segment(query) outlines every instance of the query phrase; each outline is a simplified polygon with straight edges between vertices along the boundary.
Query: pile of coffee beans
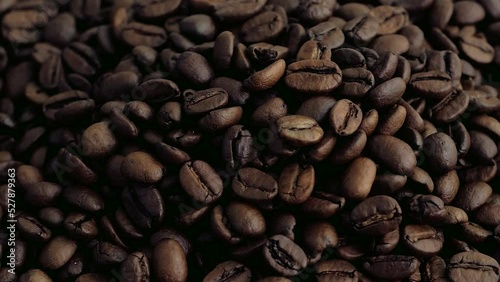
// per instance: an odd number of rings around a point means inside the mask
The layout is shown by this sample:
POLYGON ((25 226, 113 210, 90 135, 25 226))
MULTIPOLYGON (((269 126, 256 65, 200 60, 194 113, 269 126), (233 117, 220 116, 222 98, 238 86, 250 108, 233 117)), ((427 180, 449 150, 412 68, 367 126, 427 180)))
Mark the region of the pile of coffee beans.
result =
POLYGON ((4 0, 0 0, 0 258, 0 281, 161 282, 411 281, 498 282, 500 272, 500 0, 4 0))

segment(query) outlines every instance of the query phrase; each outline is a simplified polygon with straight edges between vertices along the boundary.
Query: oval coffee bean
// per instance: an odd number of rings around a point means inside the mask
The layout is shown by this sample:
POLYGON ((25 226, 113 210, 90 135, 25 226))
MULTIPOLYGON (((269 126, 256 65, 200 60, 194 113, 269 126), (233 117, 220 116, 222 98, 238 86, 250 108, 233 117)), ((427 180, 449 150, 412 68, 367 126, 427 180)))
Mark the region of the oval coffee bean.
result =
POLYGON ((388 196, 374 196, 366 199, 357 205, 352 211, 350 215, 350 219, 355 230, 363 234, 370 235, 383 235, 397 229, 402 219, 402 213, 401 208, 395 199, 388 196))
POLYGON ((331 61, 323 60, 302 60, 288 65, 284 81, 288 87, 298 92, 314 94, 325 94, 330 92, 338 87, 342 80, 342 73, 338 65, 331 61))
POLYGON ((298 274, 307 266, 307 257, 303 250, 291 240, 282 235, 275 235, 268 239, 263 249, 265 259, 270 266, 276 271, 286 276, 293 276, 298 274))
POLYGON ((395 137, 387 135, 378 135, 370 137, 367 143, 367 152, 373 157, 374 161, 379 162, 384 165, 397 174, 406 175, 411 175, 417 164, 416 158, 414 152, 408 144, 395 137))
POLYGON ((186 162, 181 168, 179 174, 179 178, 181 185, 188 195, 192 197, 194 201, 204 204, 208 204, 215 201, 222 195, 223 185, 221 178, 209 164, 200 160, 186 162))
POLYGON ((343 99, 336 102, 333 106, 330 111, 330 123, 333 128, 334 132, 341 136, 347 136, 353 134, 359 127, 361 123, 363 118, 363 114, 360 107, 351 101, 346 99, 343 99))
POLYGON ((314 144, 320 141, 324 134, 323 130, 314 119, 305 116, 293 115, 289 115, 279 118, 276 122, 276 130, 280 138, 282 138, 284 141, 293 146, 306 146, 314 144))
POLYGON ((315 175, 313 166, 309 165, 301 165, 298 163, 291 163, 282 170, 280 175, 278 183, 279 195, 283 201, 289 204, 299 204, 304 202, 308 199, 312 192, 315 184, 315 175))

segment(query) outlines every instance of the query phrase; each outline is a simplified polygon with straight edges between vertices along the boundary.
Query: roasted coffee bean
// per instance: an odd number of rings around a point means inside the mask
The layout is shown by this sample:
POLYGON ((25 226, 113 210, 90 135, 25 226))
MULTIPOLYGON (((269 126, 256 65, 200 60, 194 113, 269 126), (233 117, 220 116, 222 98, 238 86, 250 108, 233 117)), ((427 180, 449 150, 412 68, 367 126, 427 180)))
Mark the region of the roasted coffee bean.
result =
POLYGON ((350 215, 350 220, 355 230, 364 234, 371 235, 383 235, 397 229, 402 219, 402 212, 398 203, 392 198, 388 196, 374 196, 366 199, 357 205, 352 211, 350 215))
POLYGON ((342 139, 339 138, 339 142, 334 147, 332 153, 330 157, 330 161, 334 164, 345 164, 359 156, 362 152, 366 145, 367 141, 367 137, 366 133, 362 130, 357 130, 355 133, 349 136, 342 139))
POLYGON ((299 2, 299 6, 297 7, 297 11, 302 19, 307 22, 318 22, 326 20, 327 18, 331 16, 336 3, 336 1, 332 0, 324 0, 318 1, 304 0, 299 2))
POLYGON ((277 97, 268 100, 263 104, 256 108, 252 114, 251 121, 255 126, 264 127, 271 126, 276 121, 280 118, 285 117, 288 111, 288 107, 282 98, 277 97))
POLYGON ((259 91, 266 90, 276 85, 285 72, 286 64, 283 59, 279 59, 265 68, 261 70, 256 72, 244 81, 243 85, 247 88, 254 91, 259 91))
POLYGON ((454 169, 457 162, 457 150, 455 144, 451 138, 447 135, 443 133, 436 133, 429 136, 424 139, 424 143, 423 152, 427 158, 427 162, 433 172, 440 174, 446 173, 454 169))
POLYGON ((334 132, 341 136, 347 136, 353 134, 359 127, 363 118, 361 110, 358 106, 349 100, 343 99, 336 102, 330 111, 330 123, 333 128, 334 132))
POLYGON ((363 68, 348 68, 342 70, 342 83, 339 88, 342 95, 348 98, 352 99, 356 99, 364 97, 375 85, 375 78, 371 72, 363 68))
POLYGON ((278 184, 276 180, 271 176, 257 169, 248 167, 240 169, 235 177, 232 182, 232 189, 235 194, 245 199, 253 201, 258 201, 271 200, 277 195, 278 191, 278 184))
POLYGON ((66 187, 63 191, 63 196, 67 202, 77 207, 89 212, 98 212, 104 210, 104 201, 100 195, 95 191, 87 187, 83 186, 76 186, 72 187, 66 187))
POLYGON ((391 280, 406 279, 410 277, 418 268, 418 261, 416 257, 411 256, 391 255, 384 256, 370 257, 363 263, 363 268, 369 273, 380 279, 387 279, 391 280))
MULTIPOLYGON (((242 2, 238 0, 225 1, 227 2, 217 4, 212 7, 215 9, 214 15, 220 20, 224 22, 230 22, 239 21, 242 19, 246 19, 250 17, 259 11, 265 5, 266 1, 260 0, 245 0, 242 2)), ((209 3, 208 5, 214 5, 209 3)), ((204 2, 203 0, 199 2, 204 2)))
POLYGON ((328 218, 336 214, 344 207, 345 203, 345 198, 332 194, 321 192, 314 192, 301 206, 301 208, 305 213, 317 218, 328 218))
POLYGON ((199 160, 196 160, 185 163, 181 168, 179 176, 180 182, 185 191, 197 202, 207 204, 216 200, 221 196, 223 187, 222 186, 222 181, 220 177, 210 165, 203 161, 199 160))
POLYGON ((451 79, 449 75, 443 72, 437 71, 429 71, 431 72, 426 72, 414 74, 411 78, 410 83, 414 91, 415 91, 426 97, 436 99, 442 99, 451 93, 452 88, 452 84, 451 79))
POLYGON ((317 123, 314 119, 304 116, 294 115, 290 115, 279 118, 276 122, 276 130, 280 138, 291 145, 296 146, 306 146, 314 144, 320 141, 324 133, 321 127, 317 123))
POLYGON ((46 227, 42 224, 35 218, 27 215, 24 215, 17 218, 18 223, 17 224, 18 228, 22 235, 26 240, 31 240, 39 242, 45 242, 51 239, 52 234, 51 230, 46 227))
POLYGON ((158 225, 163 219, 165 215, 165 209, 164 202, 157 189, 156 188, 140 186, 134 187, 128 187, 123 189, 121 197, 124 207, 132 222, 138 227, 142 229, 149 229, 158 225))
POLYGON ((130 180, 135 182, 144 183, 156 183, 162 178, 163 174, 163 168, 162 164, 155 159, 150 154, 143 152, 133 152, 127 155, 123 161, 121 166, 121 170, 122 174, 130 180))
POLYGON ((365 46, 376 36, 379 31, 379 22, 374 18, 369 16, 363 15, 354 18, 350 20, 344 25, 343 29, 345 36, 353 42, 355 46, 365 46))
POLYGON ((494 259, 486 255, 476 252, 463 252, 454 255, 450 260, 448 267, 448 276, 451 281, 460 281, 461 279, 491 281, 497 280, 499 276, 499 265, 494 259))
POLYGON ((403 8, 396 6, 396 7, 385 5, 379 6, 370 11, 369 15, 375 18, 379 22, 380 26, 377 34, 390 34, 396 32, 407 24, 409 20, 407 11, 403 8))
POLYGON ((397 77, 388 80, 379 85, 371 90, 367 95, 367 97, 371 104, 376 108, 380 108, 389 106, 397 102, 402 96, 406 89, 405 82, 401 78, 397 77))
POLYGON ((435 255, 440 252, 443 247, 444 241, 444 236, 442 231, 431 226, 427 225, 408 225, 404 227, 403 234, 404 241, 403 242, 408 249, 415 255, 426 257, 431 257, 435 255))
POLYGON ((334 62, 323 60, 304 60, 302 61, 296 62, 289 65, 284 79, 287 86, 296 91, 313 94, 327 93, 335 89, 340 85, 342 78, 342 74, 339 67, 334 62))
POLYGON ((332 49, 340 47, 344 42, 344 34, 341 29, 335 23, 327 21, 319 24, 310 28, 307 32, 310 39, 317 41, 323 46, 328 49, 332 49))
POLYGON ((371 159, 362 157, 360 157, 355 159, 350 163, 345 172, 343 177, 341 189, 342 195, 348 199, 358 200, 362 200, 366 198, 370 192, 372 186, 375 179, 377 170, 376 165, 371 159))
POLYGON ((322 261, 316 264, 315 268, 316 274, 315 274, 318 282, 323 282, 335 280, 346 282, 351 281, 358 281, 358 272, 354 266, 350 263, 343 260, 328 260, 322 261))
MULTIPOLYGON (((300 48, 297 53, 297 61, 308 60, 312 59, 321 60, 329 60, 331 57, 331 49, 326 48, 326 47, 319 42, 314 40, 308 40, 301 45, 300 48)), ((305 34, 305 29, 304 32, 305 34)))
POLYGON ((301 248, 288 238, 282 235, 276 235, 269 238, 263 249, 265 260, 274 270, 286 276, 291 276, 296 275, 302 271, 307 265, 307 256, 301 248))
POLYGON ((226 280, 231 281, 251 282, 251 273, 249 269, 244 265, 234 261, 227 261, 217 265, 217 266, 204 277, 203 282, 218 282, 226 280))
POLYGON ((308 199, 312 192, 315 184, 315 177, 314 170, 313 166, 309 165, 301 165, 298 163, 291 163, 284 168, 280 175, 278 182, 278 192, 281 199, 287 203, 292 204, 299 204, 304 202, 308 199))
POLYGON ((247 43, 254 43, 263 41, 267 41, 274 38, 278 36, 285 26, 284 19, 279 13, 271 11, 267 11, 262 13, 255 16, 244 23, 240 31, 242 40, 247 43))
POLYGON ((95 109, 95 102, 89 97, 87 93, 79 91, 68 91, 52 96, 48 99, 47 99, 43 105, 43 111, 46 118, 62 123, 66 123, 86 117, 95 109))
POLYGON ((75 252, 77 247, 76 242, 63 236, 59 236, 55 237, 45 245, 40 254, 39 259, 39 263, 45 268, 53 270, 61 268, 73 255, 75 252))
POLYGON ((376 161, 380 162, 396 173, 404 175, 410 175, 416 166, 416 158, 410 146, 399 139, 398 138, 386 135, 377 135, 372 137, 368 140, 367 147, 367 151, 374 159, 376 161), (385 154, 390 151, 392 154, 385 154))

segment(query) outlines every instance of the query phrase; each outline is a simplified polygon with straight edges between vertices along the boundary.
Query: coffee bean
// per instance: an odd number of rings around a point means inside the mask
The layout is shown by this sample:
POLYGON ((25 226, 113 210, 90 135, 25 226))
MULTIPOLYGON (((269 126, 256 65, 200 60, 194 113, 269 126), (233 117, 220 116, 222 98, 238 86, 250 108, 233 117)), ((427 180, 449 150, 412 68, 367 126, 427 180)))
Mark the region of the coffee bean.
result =
MULTIPOLYGON (((316 59, 317 60, 329 60, 331 57, 331 50, 327 48, 319 42, 314 40, 308 40, 301 45, 300 48, 297 53, 297 61, 316 59)), ((305 34, 305 29, 304 32, 305 34)))
POLYGON ((244 265, 234 261, 227 261, 219 264, 211 271, 204 277, 203 282, 218 282, 226 280, 231 281, 251 282, 251 275, 252 277, 250 270, 244 265))
POLYGON ((263 249, 265 259, 270 266, 276 271, 286 276, 291 276, 296 275, 302 271, 307 265, 307 259, 306 255, 302 249, 292 241, 283 235, 276 235, 269 238, 263 249))
POLYGON ((215 11, 214 14, 218 19, 224 22, 230 22, 239 21, 243 19, 247 19, 259 11, 266 3, 266 1, 260 0, 248 0, 241 2, 238 0, 232 0, 214 6, 215 11))
POLYGON ((348 199, 361 200, 365 199, 368 195, 375 179, 376 173, 377 168, 375 163, 369 158, 359 157, 351 162, 345 171, 342 183, 342 195, 348 199))
POLYGON ((362 119, 362 113, 360 108, 355 104, 349 100, 343 99, 336 102, 330 111, 330 123, 333 128, 334 132, 342 136, 347 136, 353 134, 357 130, 361 123, 362 119))
POLYGON ((278 36, 284 28, 285 24, 282 17, 279 13, 271 11, 267 11, 262 13, 255 16, 244 23, 240 31, 242 40, 247 43, 253 43, 270 40, 278 36))
POLYGON ((75 252, 77 248, 76 242, 63 236, 55 237, 45 245, 40 254, 39 259, 39 263, 45 268, 52 270, 58 269, 62 267, 71 257, 75 252))
POLYGON ((95 106, 94 100, 90 99, 87 93, 79 91, 69 91, 67 92, 63 92, 53 96, 46 100, 43 106, 43 111, 45 116, 50 119, 59 122, 66 123, 86 117, 94 110, 95 106))
POLYGON ((406 25, 407 25, 409 20, 407 11, 402 8, 397 6, 395 7, 386 5, 382 5, 375 8, 370 11, 369 15, 373 17, 377 20, 380 25, 378 32, 378 34, 384 35, 385 34, 391 34, 396 32, 406 25))
POLYGON ((342 74, 339 67, 334 62, 323 60, 305 60, 293 63, 288 66, 286 75, 284 80, 287 86, 296 91, 306 93, 327 93, 335 89, 340 85, 342 78, 342 74))
POLYGON ((447 135, 443 133, 436 133, 431 135, 424 139, 424 144, 423 151, 426 157, 427 157, 427 161, 430 167, 435 173, 439 173, 443 174, 453 170, 457 162, 457 150, 455 145, 452 139, 447 135))
POLYGON ((247 88, 254 91, 260 91, 268 89, 276 85, 281 78, 285 72, 286 64, 284 60, 280 59, 271 64, 265 68, 261 70, 256 72, 244 81, 243 85, 247 88))
POLYGON ((352 223, 355 230, 363 234, 372 235, 383 235, 397 229, 402 219, 402 212, 398 203, 392 198, 388 196, 374 196, 366 199, 357 205, 352 211, 350 215, 350 220, 352 223))
POLYGON ((391 105, 397 102, 402 96, 406 90, 406 86, 404 82, 401 78, 397 77, 388 80, 379 85, 371 90, 367 95, 368 100, 371 102, 374 107, 379 108, 386 107, 391 105))
POLYGON ((320 141, 323 136, 324 132, 314 119, 308 117, 296 115, 290 115, 279 118, 276 122, 276 130, 280 138, 281 138, 286 142, 294 146, 306 146, 314 144, 320 141))
POLYGON ((130 186, 123 189, 121 197, 124 207, 131 220, 138 228, 145 229, 150 229, 157 226, 162 222, 165 215, 165 207, 164 202, 159 192, 156 188, 142 186, 132 187, 130 186))
POLYGON ((122 174, 130 180, 133 181, 143 183, 155 183, 159 181, 163 175, 163 166, 149 154, 144 152, 134 152, 127 155, 123 161, 121 168, 122 174))
POLYGON ((342 139, 339 138, 339 142, 334 147, 330 159, 331 163, 336 164, 345 164, 359 156, 362 152, 366 145, 367 141, 367 137, 366 133, 362 130, 357 130, 355 133, 349 136, 342 139))
POLYGON ((310 39, 317 41, 323 46, 328 49, 332 49, 340 47, 344 42, 345 38, 341 28, 336 26, 333 22, 324 22, 310 28, 307 32, 310 39))
POLYGON ((386 256, 369 257, 362 267, 369 273, 380 279, 387 279, 391 280, 404 279, 409 278, 413 272, 415 272, 418 268, 418 261, 415 257, 411 256, 391 255, 386 256))
POLYGON ((452 86, 451 82, 451 78, 445 73, 438 71, 431 71, 429 72, 425 72, 412 75, 410 82, 411 85, 414 90, 424 96, 435 99, 442 99, 451 93, 452 86))
POLYGON ((363 15, 354 18, 350 20, 344 25, 343 29, 345 36, 353 42, 357 46, 365 46, 377 35, 380 26, 378 21, 374 18, 369 16, 363 15))
POLYGON ((330 281, 333 279, 345 282, 352 281, 358 281, 358 272, 352 264, 348 262, 343 260, 339 260, 335 259, 336 260, 328 260, 322 261, 316 264, 315 268, 316 272, 316 277, 319 282, 323 282, 330 281))
POLYGON ((328 0, 314 1, 308 0, 300 1, 296 11, 300 14, 300 18, 307 22, 312 22, 317 23, 325 20, 332 15, 332 12, 335 6, 336 1, 328 0))
POLYGON ((271 176, 257 169, 248 167, 241 169, 233 180, 232 185, 233 192, 237 195, 245 199, 254 201, 271 200, 277 195, 278 191, 278 184, 276 180, 271 176))
POLYGON ((348 68, 343 70, 342 71, 342 83, 339 88, 341 95, 351 99, 361 98, 365 96, 369 92, 371 88, 375 86, 375 79, 372 73, 366 69, 360 68, 348 68))
POLYGON ((42 224, 35 218, 27 215, 24 215, 17 218, 18 223, 18 227, 23 237, 27 239, 27 240, 31 240, 39 242, 46 242, 51 239, 52 234, 51 230, 46 227, 42 224))
POLYGON ((463 252, 454 255, 450 260, 448 267, 448 276, 451 281, 458 281, 462 279, 492 281, 498 279, 499 275, 499 267, 497 262, 492 258, 486 255, 476 252, 463 252))
POLYGON ((367 152, 373 157, 375 161, 379 161, 390 169, 399 174, 406 175, 410 175, 413 171, 416 165, 416 158, 410 146, 399 139, 388 135, 377 135, 372 137, 368 140, 367 147, 367 152), (391 152, 391 154, 386 154, 386 152, 391 152))
POLYGON ((278 183, 278 191, 281 199, 287 203, 292 204, 299 204, 304 202, 308 199, 312 192, 315 184, 315 177, 314 170, 313 166, 309 165, 301 165, 297 163, 291 163, 285 167, 280 175, 278 183))
POLYGON ((330 224, 326 222, 318 222, 314 223, 311 223, 306 226, 303 237, 304 237, 304 248, 307 253, 311 256, 315 256, 322 253, 326 248, 331 247, 335 247, 337 244, 337 234, 335 228, 330 224))
POLYGON ((219 176, 210 165, 205 162, 200 160, 185 162, 180 171, 179 177, 182 186, 189 195, 197 202, 208 204, 218 199, 222 193, 222 181, 219 176))
POLYGON ((403 233, 404 243, 406 247, 410 249, 413 254, 420 256, 427 257, 431 257, 437 254, 443 248, 444 240, 444 236, 442 231, 431 226, 427 225, 408 225, 404 227, 403 233))

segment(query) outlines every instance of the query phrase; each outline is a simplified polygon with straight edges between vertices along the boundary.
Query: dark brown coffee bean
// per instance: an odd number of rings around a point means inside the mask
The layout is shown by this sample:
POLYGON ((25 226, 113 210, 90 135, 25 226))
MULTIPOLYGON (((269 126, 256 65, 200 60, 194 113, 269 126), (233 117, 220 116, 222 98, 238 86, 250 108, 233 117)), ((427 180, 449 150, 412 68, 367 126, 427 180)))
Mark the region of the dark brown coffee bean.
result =
POLYGON ((45 268, 53 270, 61 268, 73 255, 75 252, 77 247, 76 242, 63 236, 59 236, 54 238, 46 244, 42 250, 38 259, 40 264, 45 268))
POLYGON ((481 132, 473 130, 469 132, 471 140, 471 146, 468 153, 466 157, 473 161, 475 163, 487 162, 496 156, 498 152, 497 146, 491 138, 487 135, 481 132))
POLYGON ((294 115, 290 115, 279 118, 276 122, 276 130, 280 138, 281 138, 286 142, 293 146, 306 146, 314 144, 320 141, 324 134, 323 130, 317 123, 314 119, 304 116, 294 115))
POLYGON ((329 281, 336 280, 344 282, 358 281, 358 272, 354 266, 350 263, 343 260, 327 260, 319 262, 315 265, 316 278, 318 282, 324 282, 329 281))
POLYGON ((409 21, 409 17, 407 12, 404 8, 396 6, 396 7, 386 5, 382 5, 375 8, 370 11, 369 15, 375 18, 380 25, 378 33, 382 35, 395 33, 403 27, 407 25, 409 21))
POLYGON ((317 60, 330 60, 331 56, 331 50, 327 48, 319 42, 314 40, 308 40, 301 45, 300 48, 297 53, 297 58, 296 56, 297 61, 308 60, 314 59, 317 60))
POLYGON ((424 139, 424 143, 423 152, 427 158, 427 162, 433 172, 440 174, 446 173, 454 169, 457 162, 457 150, 455 144, 451 138, 447 135, 443 133, 436 133, 431 135, 424 139))
POLYGON ((453 1, 449 0, 441 0, 439 1, 434 1, 434 3, 431 9, 430 13, 429 18, 431 25, 441 29, 445 27, 450 20, 453 14, 453 1))
POLYGON ((304 202, 308 199, 312 192, 313 188, 315 184, 315 177, 314 170, 313 166, 309 165, 301 165, 297 163, 291 163, 284 168, 281 173, 278 183, 278 191, 281 199, 287 203, 292 204, 299 204, 304 202))
POLYGON ((242 40, 247 43, 253 43, 270 40, 278 36, 284 28, 285 26, 284 20, 280 14, 276 12, 271 11, 267 11, 257 15, 245 22, 242 26, 240 31, 242 40))
POLYGON ((186 162, 181 168, 179 176, 181 185, 188 194, 197 202, 208 204, 218 199, 222 194, 223 185, 220 177, 209 164, 200 160, 186 162))
POLYGON ((494 281, 498 279, 499 275, 499 264, 492 258, 478 252, 463 252, 454 255, 450 260, 448 266, 448 276, 451 281, 471 280, 494 281))
POLYGON ((353 134, 341 139, 339 137, 338 142, 334 147, 330 158, 331 164, 345 164, 359 156, 362 152, 367 142, 367 137, 366 133, 362 130, 358 130, 353 134))
POLYGON ((364 97, 375 85, 375 78, 371 72, 363 68, 349 68, 342 70, 342 83, 339 88, 341 95, 351 99, 355 99, 364 97))
POLYGON ((44 102, 43 109, 44 115, 49 119, 60 122, 66 123, 86 117, 94 110, 95 106, 94 100, 90 99, 87 93, 79 91, 68 91, 52 96, 44 102))
POLYGON ((132 22, 125 25, 121 31, 121 38, 123 41, 131 46, 136 46, 143 45, 151 47, 157 47, 163 45, 167 39, 167 35, 164 29, 156 26, 144 24, 137 22, 132 22))
POLYGON ((386 135, 377 135, 372 137, 368 140, 367 147, 367 152, 377 161, 386 166, 394 172, 399 174, 406 175, 412 174, 414 169, 416 166, 416 158, 410 146, 399 139, 398 138, 386 135), (389 154, 386 152, 392 152, 389 154))
POLYGON ((263 127, 271 126, 275 121, 282 117, 287 116, 288 108, 283 99, 277 97, 268 100, 263 104, 256 108, 253 113, 251 119, 252 123, 256 126, 263 127))
POLYGON ((368 99, 374 107, 379 108, 386 107, 395 104, 402 96, 406 89, 406 85, 402 78, 397 77, 386 81, 371 90, 367 95, 368 99))
POLYGON ((224 130, 230 127, 239 123, 241 119, 243 114, 243 109, 239 106, 235 106, 237 107, 232 107, 214 110, 210 112, 198 121, 198 125, 200 129, 206 132, 214 132, 224 130))
POLYGON ((410 252, 416 255, 426 257, 431 257, 435 255, 440 252, 443 247, 444 241, 444 236, 442 231, 433 227, 429 225, 408 225, 404 227, 403 234, 404 241, 403 242, 410 252))
POLYGON ((315 96, 310 98, 303 102, 295 114, 299 115, 306 116, 310 117, 314 119, 319 123, 325 119, 330 111, 331 107, 337 102, 334 98, 325 96, 315 96))
POLYGON ((373 195, 391 195, 401 190, 405 185, 407 181, 408 177, 400 175, 387 172, 382 174, 377 175, 374 181, 373 186, 370 193, 373 195))
POLYGON ((64 221, 64 227, 67 233, 71 235, 73 238, 78 239, 90 240, 96 238, 99 230, 95 221, 92 217, 86 214, 78 212, 79 213, 71 213, 67 215, 64 221))
POLYGON ((24 198, 25 202, 31 205, 39 207, 45 207, 50 206, 55 203, 60 194, 61 194, 62 190, 61 186, 55 183, 47 182, 39 182, 31 185, 24 193, 24 198))
POLYGON ((463 91, 454 91, 446 97, 430 110, 430 115, 436 122, 443 123, 449 123, 454 121, 459 118, 461 114, 465 112, 469 104, 469 96, 463 91))
POLYGON ((354 18, 350 20, 344 25, 343 29, 345 36, 353 42, 357 46, 365 46, 376 36, 379 31, 379 22, 374 18, 370 16, 363 15, 354 18))
POLYGON ((284 74, 285 72, 286 64, 284 60, 280 59, 271 64, 262 70, 258 71, 253 74, 242 83, 247 88, 254 91, 261 91, 269 89, 276 85, 284 74))
POLYGON ((342 185, 341 187, 342 195, 348 199, 352 199, 358 201, 364 200, 369 194, 375 178, 377 170, 376 165, 371 159, 363 157, 359 157, 352 161, 348 166, 343 176, 342 185))
POLYGON ((189 81, 195 85, 200 86, 208 84, 214 77, 214 73, 212 68, 206 59, 202 56, 196 53, 189 51, 182 53, 177 60, 177 70, 189 81))
POLYGON ((454 170, 442 175, 435 179, 434 178, 434 183, 435 187, 434 194, 443 200, 444 204, 450 204, 453 200, 458 192, 460 183, 457 172, 454 170))
POLYGON ((237 176, 233 179, 232 184, 232 189, 235 194, 245 199, 253 201, 271 200, 277 195, 278 191, 278 184, 276 180, 271 176, 261 171, 254 168, 244 168, 239 170, 237 176))
POLYGON ((393 135, 400 130, 404 123, 406 118, 406 110, 403 106, 399 105, 394 105, 385 115, 381 117, 376 130, 378 134, 385 135, 393 135))
POLYGON ((227 104, 228 100, 228 94, 224 89, 220 88, 213 88, 199 91, 192 93, 186 93, 184 96, 184 111, 188 114, 192 115, 206 113, 210 111, 221 107, 227 104))
POLYGON ((410 277, 418 268, 418 262, 417 258, 412 256, 392 255, 383 256, 370 257, 364 262, 363 267, 368 273, 380 279, 386 279, 393 280, 406 279, 410 277))
POLYGON ((265 259, 270 266, 276 271, 286 276, 291 276, 296 275, 302 271, 307 265, 307 256, 301 248, 288 238, 282 235, 276 235, 269 238, 263 249, 265 259))
POLYGON ((38 242, 46 242, 51 239, 52 234, 51 230, 46 227, 42 224, 35 218, 28 215, 23 215, 17 218, 17 226, 22 236, 27 240, 32 240, 38 242))
POLYGON ((122 278, 125 281, 135 282, 136 281, 146 280, 150 278, 149 262, 147 258, 144 253, 140 252, 133 252, 128 255, 122 263, 120 267, 120 274, 122 278))
POLYGON ((326 248, 332 247, 336 247, 337 243, 337 233, 334 227, 330 224, 326 222, 316 222, 307 224, 303 235, 304 245, 304 250, 311 256, 315 256, 322 253, 326 248))
POLYGON ((319 24, 308 29, 307 33, 310 39, 317 41, 323 46, 328 49, 332 49, 340 47, 344 42, 345 38, 341 28, 336 25, 335 23, 327 21, 319 24))
POLYGON ((363 117, 361 109, 355 104, 349 100, 345 99, 336 102, 330 111, 330 123, 333 128, 334 132, 342 136, 347 136, 353 134, 357 130, 361 123, 363 117))
POLYGON ((342 74, 339 67, 334 62, 323 60, 304 60, 289 65, 287 69, 287 73, 285 77, 285 82, 287 86, 297 91, 307 93, 327 93, 335 89, 340 85, 342 78, 342 74))
POLYGON ((241 21, 242 19, 246 19, 257 13, 266 3, 266 1, 260 0, 245 0, 242 2, 238 0, 225 1, 226 2, 215 5, 209 2, 211 7, 213 5, 214 10, 215 10, 214 14, 220 21, 224 22, 228 22, 241 21))
POLYGON ((344 207, 345 203, 345 198, 332 194, 321 192, 315 192, 308 198, 309 199, 300 206, 303 212, 317 218, 328 218, 336 214, 344 207))
POLYGON ((350 220, 355 230, 363 234, 372 235, 383 235, 397 229, 402 219, 402 211, 397 201, 390 197, 386 196, 374 196, 366 199, 357 205, 352 211, 350 215, 350 220))
POLYGON ((144 152, 134 152, 127 155, 123 161, 121 168, 122 174, 130 180, 133 181, 143 183, 155 183, 159 181, 163 175, 163 167, 161 163, 160 163, 150 155, 144 152))
POLYGON ((315 23, 320 22, 325 20, 332 15, 332 12, 337 2, 333 0, 324 0, 318 1, 304 0, 299 2, 299 6, 297 7, 297 11, 301 19, 307 22, 311 22, 315 23))
POLYGON ((233 281, 250 282, 252 277, 250 270, 244 265, 234 261, 227 261, 219 264, 211 271, 204 277, 203 282, 212 282, 233 281))
POLYGON ((372 41, 370 45, 377 53, 390 52, 394 53, 396 55, 400 55, 407 52, 410 47, 410 43, 408 39, 404 36, 399 34, 389 34, 387 35, 383 35, 376 38, 372 41))
POLYGON ((474 61, 478 63, 485 64, 489 63, 493 61, 495 52, 493 47, 488 43, 484 35, 475 34, 475 35, 464 36, 460 38, 459 45, 464 54, 468 57, 474 61))
POLYGON ((452 87, 451 79, 449 75, 443 72, 439 71, 429 71, 431 72, 426 72, 414 74, 411 78, 410 83, 414 91, 426 97, 436 99, 442 99, 451 93, 452 87))
POLYGON ((144 186, 137 186, 135 187, 129 186, 123 189, 121 197, 124 207, 132 222, 138 227, 142 229, 150 229, 157 226, 162 222, 165 215, 165 206, 162 198, 159 192, 156 188, 144 186))

